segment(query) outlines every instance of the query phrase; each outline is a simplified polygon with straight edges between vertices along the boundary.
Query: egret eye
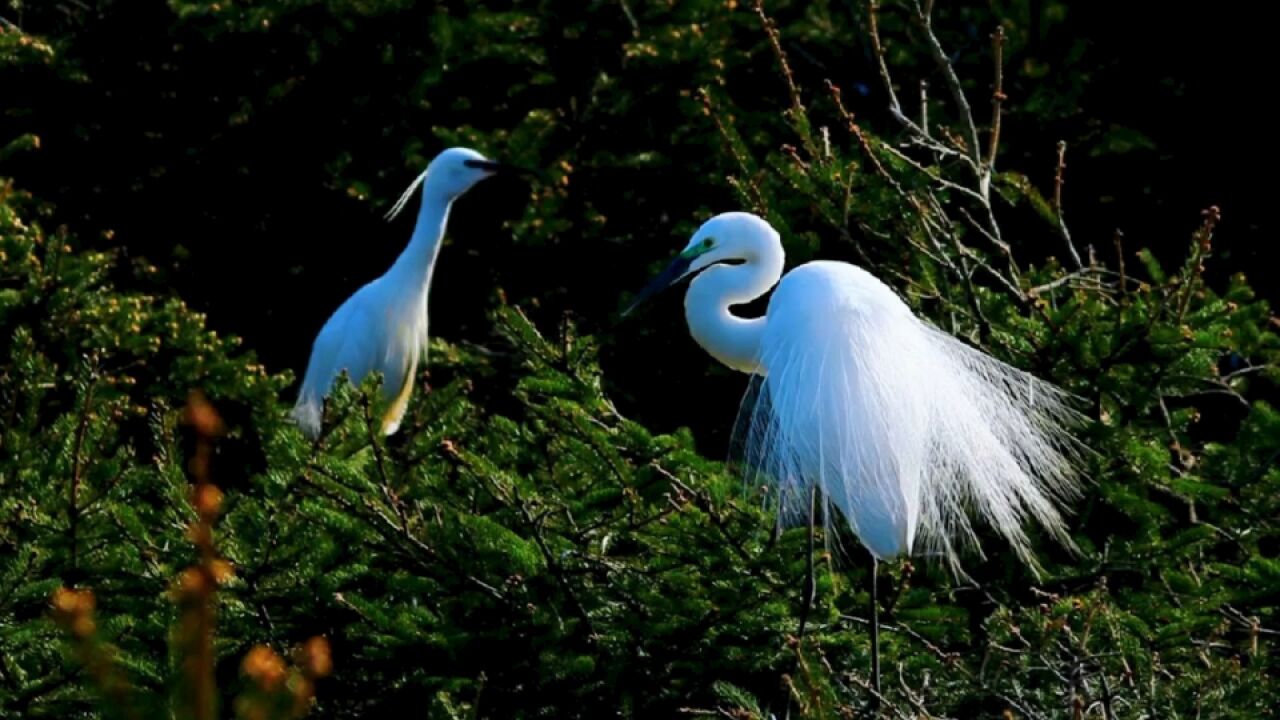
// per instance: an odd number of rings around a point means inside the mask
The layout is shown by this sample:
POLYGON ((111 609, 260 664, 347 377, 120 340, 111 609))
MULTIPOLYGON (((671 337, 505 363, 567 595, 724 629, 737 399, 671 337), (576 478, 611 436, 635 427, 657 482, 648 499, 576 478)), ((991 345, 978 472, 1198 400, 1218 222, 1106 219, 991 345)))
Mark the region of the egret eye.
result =
POLYGON ((710 249, 714 244, 714 239, 709 237, 703 240, 701 244, 704 249, 710 249))

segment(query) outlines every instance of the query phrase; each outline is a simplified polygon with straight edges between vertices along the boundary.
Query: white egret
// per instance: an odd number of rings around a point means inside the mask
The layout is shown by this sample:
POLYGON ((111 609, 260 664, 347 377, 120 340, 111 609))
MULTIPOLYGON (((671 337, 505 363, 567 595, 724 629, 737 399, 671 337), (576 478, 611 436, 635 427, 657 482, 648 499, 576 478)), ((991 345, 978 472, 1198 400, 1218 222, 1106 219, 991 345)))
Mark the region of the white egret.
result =
MULTIPOLYGON (((923 550, 943 553, 957 571, 957 543, 978 544, 967 510, 973 511, 1010 542, 1018 556, 1035 566, 1023 521, 1036 520, 1068 547, 1073 547, 1057 505, 1078 493, 1078 444, 1066 429, 1079 419, 1062 390, 980 352, 916 317, 893 290, 860 267, 840 262, 813 260, 783 275, 784 253, 779 234, 762 217, 731 211, 706 221, 672 263, 639 294, 627 313, 647 298, 687 276, 696 274, 685 295, 685 316, 693 339, 723 365, 753 375, 734 433, 748 471, 778 486, 781 518, 811 511, 810 490, 823 499, 823 517, 830 524, 829 504, 837 509, 877 562, 923 550), (750 319, 735 316, 729 308, 760 298, 777 283, 764 316, 750 319)), ((872 612, 874 672, 878 688, 878 617, 872 612)), ((876 604, 873 566, 872 605, 876 604)))
POLYGON ((373 370, 382 373, 384 394, 390 405, 380 421, 381 431, 389 436, 398 430, 410 397, 419 360, 425 358, 428 335, 428 295, 434 267, 453 202, 480 181, 507 167, 469 148, 454 147, 440 152, 407 188, 386 216, 390 220, 400 213, 417 187, 421 186, 421 207, 410 241, 387 272, 358 289, 334 312, 317 335, 292 416, 305 435, 314 440, 321 432, 323 404, 333 381, 343 369, 357 385, 373 370))

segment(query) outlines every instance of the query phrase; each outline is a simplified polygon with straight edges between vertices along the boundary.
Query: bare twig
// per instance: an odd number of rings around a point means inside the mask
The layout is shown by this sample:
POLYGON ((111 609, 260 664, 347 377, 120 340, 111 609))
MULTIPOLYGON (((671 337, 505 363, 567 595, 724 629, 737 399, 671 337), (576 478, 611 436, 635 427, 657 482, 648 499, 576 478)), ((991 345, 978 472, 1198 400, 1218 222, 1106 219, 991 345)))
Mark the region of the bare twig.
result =
POLYGON ((915 20, 923 31, 931 54, 939 70, 943 75, 962 122, 968 151, 979 171, 979 181, 985 186, 987 182, 987 174, 981 170, 981 160, 979 137, 971 109, 960 80, 933 29, 931 20, 932 2, 927 2, 922 6, 919 0, 912 0, 912 4, 915 9, 915 20))
MULTIPOLYGON (((921 118, 924 125, 918 125, 903 113, 885 57, 884 44, 879 25, 879 1, 869 0, 869 29, 873 48, 876 52, 880 76, 889 98, 890 111, 911 136, 908 143, 941 157, 959 158, 971 169, 975 187, 945 178, 939 170, 927 168, 895 148, 888 148, 895 156, 926 176, 941 188, 957 193, 961 199, 971 201, 983 209, 980 222, 970 210, 959 208, 966 220, 1004 255, 1009 267, 1006 272, 996 271, 961 245, 953 232, 948 232, 955 244, 977 264, 990 271, 1013 296, 1024 302, 1028 299, 1020 289, 1019 272, 1008 244, 1004 240, 995 214, 990 191, 993 168, 998 151, 1002 102, 1005 98, 1003 90, 1003 29, 997 29, 993 36, 996 72, 992 101, 994 114, 987 156, 984 160, 971 108, 954 68, 933 31, 931 22, 932 2, 911 1, 915 21, 925 33, 931 54, 948 87, 960 117, 963 138, 957 138, 943 125, 938 128, 941 136, 958 151, 934 138, 928 125, 927 100, 923 85, 921 92, 921 118)), ((965 274, 971 284, 971 275, 965 274)))
POLYGON ((925 94, 925 84, 920 85, 920 116, 924 122, 923 126, 919 126, 902 111, 902 105, 893 86, 893 78, 888 70, 888 64, 884 57, 884 44, 879 31, 879 4, 877 0, 869 0, 868 29, 876 56, 881 82, 888 97, 888 109, 895 120, 911 134, 910 142, 938 155, 961 160, 976 173, 980 172, 976 160, 965 152, 947 146, 933 138, 928 125, 928 100, 925 94))
POLYGON ((1120 291, 1122 295, 1127 293, 1127 283, 1124 256, 1123 241, 1124 233, 1118 228, 1114 231, 1113 238, 1116 252, 1120 291))
POLYGON ((803 114, 804 109, 799 88, 782 46, 780 34, 775 23, 766 14, 763 7, 763 0, 756 0, 754 8, 769 39, 776 58, 779 62, 787 85, 792 105, 792 111, 798 114, 803 114))
POLYGON ((987 172, 993 172, 999 145, 1001 122, 1002 103, 1006 98, 1003 89, 1003 50, 1005 37, 1003 27, 998 27, 992 36, 995 84, 992 96, 992 115, 988 154, 985 165, 987 172))
POLYGON ((639 24, 627 0, 619 0, 620 6, 632 30, 632 35, 638 38, 641 34, 639 24))
MULTIPOLYGON (((879 14, 880 6, 878 0, 870 0, 868 7, 869 34, 871 38, 873 50, 877 58, 880 77, 889 99, 890 110, 899 121, 910 128, 919 129, 902 111, 885 57, 885 52, 879 29, 879 14)), ((920 128, 920 134, 927 136, 927 132, 920 128)))
POLYGON ((926 79, 921 79, 919 84, 920 88, 920 109, 921 119, 920 126, 925 136, 928 137, 929 133, 928 93, 928 83, 926 79))
POLYGON ((1079 279, 1092 277, 1096 278, 1097 273, 1090 268, 1084 268, 1066 274, 1054 280, 1035 287, 1028 290, 1028 295, 1034 297, 1050 291, 1079 279))
POLYGON ((890 145, 883 145, 885 149, 893 155, 928 177, 941 187, 954 191, 979 203, 985 205, 987 200, 979 192, 944 178, 936 171, 930 169, 890 145))
POLYGON ((1084 267, 1082 260, 1072 241, 1064 216, 1062 197, 1062 188, 1065 181, 1064 173, 1065 169, 1065 159, 1066 145, 1065 141, 1059 141, 1057 148, 1057 160, 1054 184, 1053 202, 1052 202, 1057 221, 1058 230, 1075 265, 1079 269, 1084 267))

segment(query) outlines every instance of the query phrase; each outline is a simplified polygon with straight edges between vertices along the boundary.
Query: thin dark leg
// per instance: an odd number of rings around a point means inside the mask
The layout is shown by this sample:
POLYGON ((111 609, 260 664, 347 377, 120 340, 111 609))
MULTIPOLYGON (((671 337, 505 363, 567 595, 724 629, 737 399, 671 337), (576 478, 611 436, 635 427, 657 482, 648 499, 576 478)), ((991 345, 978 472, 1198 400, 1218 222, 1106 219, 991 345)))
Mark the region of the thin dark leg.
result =
POLYGON ((815 554, 816 519, 818 498, 818 491, 816 487, 811 491, 811 499, 809 513, 808 557, 807 574, 804 595, 804 600, 799 621, 798 638, 803 641, 809 615, 816 599, 815 554))
MULTIPOLYGON (((797 655, 795 666, 799 666, 799 654, 802 650, 802 642, 806 631, 808 618, 816 599, 815 551, 816 520, 818 497, 818 490, 815 486, 811 492, 809 516, 808 558, 806 582, 799 620, 797 638, 797 655)), ((788 692, 786 700, 786 712, 783 720, 790 720, 790 715, 792 704, 791 697, 788 692)))
POLYGON ((873 698, 873 707, 878 707, 881 690, 881 676, 879 630, 879 609, 877 585, 878 567, 878 560, 873 556, 872 563, 871 580, 871 642, 873 687, 877 697, 873 698))

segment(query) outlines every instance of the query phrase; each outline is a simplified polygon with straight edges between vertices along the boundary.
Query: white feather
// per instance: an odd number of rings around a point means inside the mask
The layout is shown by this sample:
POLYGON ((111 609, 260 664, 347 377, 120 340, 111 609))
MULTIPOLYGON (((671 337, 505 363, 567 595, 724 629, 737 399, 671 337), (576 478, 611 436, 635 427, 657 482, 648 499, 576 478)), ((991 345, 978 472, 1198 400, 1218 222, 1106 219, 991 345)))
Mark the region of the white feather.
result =
POLYGON ((1059 510, 1060 503, 1076 496, 1078 444, 1067 430, 1077 419, 1064 392, 967 345, 914 316, 893 290, 859 267, 843 263, 820 261, 798 267, 782 279, 770 300, 760 346, 764 375, 743 400, 736 441, 748 470, 778 483, 783 521, 791 522, 808 513, 808 490, 814 486, 843 514, 860 540, 881 560, 912 553, 943 554, 958 571, 958 542, 978 550, 971 512, 1006 538, 1020 557, 1035 567, 1024 523, 1036 520, 1067 546, 1072 546, 1059 510))
POLYGON ((389 211, 383 217, 388 221, 392 220, 399 215, 411 199, 414 193, 423 182, 428 174, 425 170, 417 176, 403 192, 389 211))

